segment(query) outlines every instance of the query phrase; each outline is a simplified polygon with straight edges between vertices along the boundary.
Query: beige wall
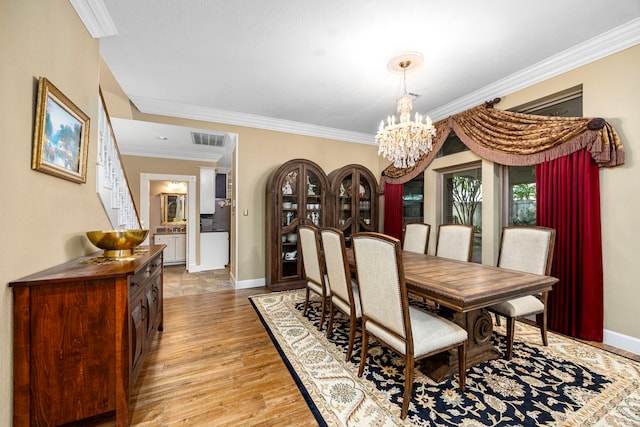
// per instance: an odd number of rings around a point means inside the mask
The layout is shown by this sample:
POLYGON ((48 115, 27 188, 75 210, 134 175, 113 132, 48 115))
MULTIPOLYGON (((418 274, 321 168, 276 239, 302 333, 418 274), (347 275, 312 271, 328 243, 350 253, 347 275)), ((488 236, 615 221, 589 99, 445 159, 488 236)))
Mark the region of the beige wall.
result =
POLYGON ((3 243, 0 247, 0 281, 3 285, 0 298, 0 426, 11 426, 12 406, 12 291, 6 286, 9 282, 82 255, 97 251, 86 238, 84 231, 109 228, 109 223, 96 193, 95 169, 98 101, 99 59, 98 41, 91 38, 68 1, 0 0, 0 56, 0 131, 2 135, 0 154, 3 163, 0 173, 4 193, 3 206, 6 212, 15 212, 3 218, 3 243), (46 77, 84 112, 90 116, 90 136, 86 184, 77 184, 30 169, 30 163, 38 76, 46 77))

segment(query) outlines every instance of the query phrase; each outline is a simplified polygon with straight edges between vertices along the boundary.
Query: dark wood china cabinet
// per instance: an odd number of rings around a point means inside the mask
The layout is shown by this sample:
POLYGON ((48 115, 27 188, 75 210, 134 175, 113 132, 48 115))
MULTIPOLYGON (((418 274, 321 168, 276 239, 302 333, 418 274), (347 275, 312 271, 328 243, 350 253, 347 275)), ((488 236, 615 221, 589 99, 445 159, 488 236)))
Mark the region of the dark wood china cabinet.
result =
POLYGON ((350 246, 350 235, 362 231, 378 231, 378 191, 377 182, 373 174, 363 166, 353 164, 340 168, 327 176, 319 166, 310 160, 302 159, 294 159, 283 164, 269 176, 266 187, 266 286, 272 290, 279 290, 299 288, 305 285, 298 241, 297 227, 301 224, 313 225, 319 228, 330 226, 339 228, 344 232, 350 246))
POLYGON ((333 226, 343 231, 347 246, 351 245, 351 235, 360 232, 378 230, 378 186, 375 177, 368 169, 361 165, 351 164, 331 172, 328 177, 331 185, 331 204, 333 208, 332 217, 333 226))
POLYGON ((301 224, 308 224, 323 227, 330 224, 329 183, 324 171, 312 161, 303 159, 295 159, 285 163, 270 175, 266 188, 266 284, 269 289, 276 290, 299 288, 305 285, 302 275, 302 264, 299 257, 300 251, 297 239, 297 227, 301 224))

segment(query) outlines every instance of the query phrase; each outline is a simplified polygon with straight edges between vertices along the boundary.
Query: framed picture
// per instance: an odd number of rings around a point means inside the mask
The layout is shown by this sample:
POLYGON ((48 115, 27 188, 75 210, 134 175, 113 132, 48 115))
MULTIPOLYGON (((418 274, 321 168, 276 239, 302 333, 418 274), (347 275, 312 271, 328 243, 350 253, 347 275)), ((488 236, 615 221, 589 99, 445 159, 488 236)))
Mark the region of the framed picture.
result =
POLYGON ((32 169, 49 174, 78 183, 86 183, 86 173, 90 118, 84 113, 47 79, 42 76, 39 80, 37 100, 36 116, 32 154, 32 169))

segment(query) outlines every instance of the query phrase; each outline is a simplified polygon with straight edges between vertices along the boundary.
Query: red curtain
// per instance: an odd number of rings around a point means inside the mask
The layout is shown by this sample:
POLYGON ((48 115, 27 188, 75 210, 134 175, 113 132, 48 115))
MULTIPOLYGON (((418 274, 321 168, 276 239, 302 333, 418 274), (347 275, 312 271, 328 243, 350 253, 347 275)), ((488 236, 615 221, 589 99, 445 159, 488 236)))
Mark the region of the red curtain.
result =
POLYGON ((603 277, 599 177, 598 167, 587 150, 584 149, 563 157, 536 165, 537 211, 537 221, 539 225, 554 228, 557 233, 554 260, 551 275, 560 279, 549 294, 548 307, 548 325, 551 329, 573 337, 601 342, 603 338, 603 277))
POLYGON ((398 239, 402 239, 402 228, 403 208, 402 204, 403 188, 403 184, 395 184, 385 183, 384 208, 384 233, 398 239))

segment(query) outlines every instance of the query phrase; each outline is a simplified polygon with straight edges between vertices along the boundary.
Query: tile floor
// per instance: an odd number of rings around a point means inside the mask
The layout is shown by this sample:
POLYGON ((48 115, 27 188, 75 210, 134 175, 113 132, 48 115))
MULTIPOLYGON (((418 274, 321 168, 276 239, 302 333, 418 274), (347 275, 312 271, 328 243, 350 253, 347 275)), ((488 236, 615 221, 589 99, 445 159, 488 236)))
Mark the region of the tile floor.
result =
POLYGON ((174 266, 164 266, 164 280, 163 284, 164 290, 164 298, 168 298, 187 295, 192 295, 208 293, 217 291, 235 289, 230 278, 229 268, 193 273, 189 273, 183 264, 174 266))

